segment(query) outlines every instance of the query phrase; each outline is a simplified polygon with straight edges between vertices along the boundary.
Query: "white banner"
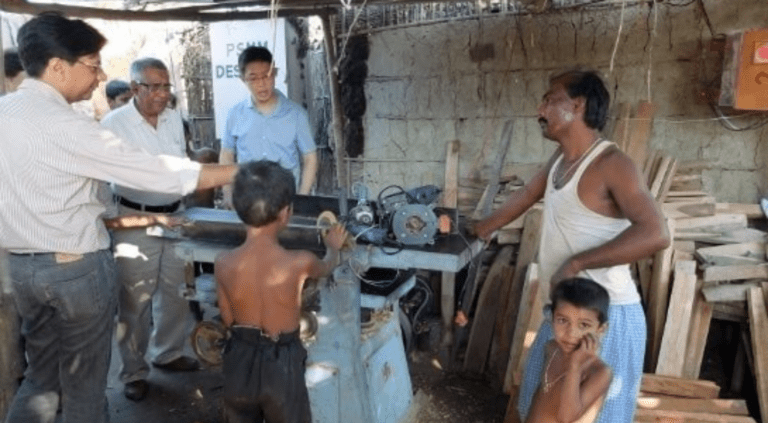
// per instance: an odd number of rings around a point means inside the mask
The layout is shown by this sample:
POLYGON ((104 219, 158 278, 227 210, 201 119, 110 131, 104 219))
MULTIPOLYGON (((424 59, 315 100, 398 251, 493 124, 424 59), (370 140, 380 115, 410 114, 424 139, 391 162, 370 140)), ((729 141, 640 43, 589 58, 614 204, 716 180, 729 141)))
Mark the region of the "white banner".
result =
POLYGON ((227 114, 233 106, 250 95, 246 87, 240 78, 238 66, 238 56, 246 48, 250 46, 262 46, 267 48, 272 52, 276 67, 279 69, 276 82, 276 88, 287 95, 286 74, 285 19, 277 19, 275 26, 268 20, 238 21, 210 23, 211 62, 212 64, 214 115, 217 138, 221 139, 224 133, 227 114))

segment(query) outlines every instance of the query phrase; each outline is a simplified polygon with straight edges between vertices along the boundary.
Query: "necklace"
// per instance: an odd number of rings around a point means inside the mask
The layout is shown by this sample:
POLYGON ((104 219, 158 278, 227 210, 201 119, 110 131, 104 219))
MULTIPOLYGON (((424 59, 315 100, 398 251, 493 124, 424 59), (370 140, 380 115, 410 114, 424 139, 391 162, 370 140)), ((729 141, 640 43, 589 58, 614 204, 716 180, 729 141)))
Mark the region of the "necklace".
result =
MULTIPOLYGON (((558 176, 558 172, 555 173, 555 185, 558 187, 562 187, 565 180, 571 172, 576 166, 582 162, 582 161, 603 138, 599 137, 590 144, 589 148, 582 153, 573 163, 569 165, 565 172, 558 176)), ((565 161, 565 158, 563 154, 563 160, 561 160, 557 169, 561 169, 565 161)))
POLYGON ((552 387, 556 383, 560 380, 565 376, 566 372, 562 373, 552 381, 548 381, 548 375, 551 364, 558 352, 560 348, 555 348, 555 349, 547 364, 543 377, 542 392, 547 393, 552 387))

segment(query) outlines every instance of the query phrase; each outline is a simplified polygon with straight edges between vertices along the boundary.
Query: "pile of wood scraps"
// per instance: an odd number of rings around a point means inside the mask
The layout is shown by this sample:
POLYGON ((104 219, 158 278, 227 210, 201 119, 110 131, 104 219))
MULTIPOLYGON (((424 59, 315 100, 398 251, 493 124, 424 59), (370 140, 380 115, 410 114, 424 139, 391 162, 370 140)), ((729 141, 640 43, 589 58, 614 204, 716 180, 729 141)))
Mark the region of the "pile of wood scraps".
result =
MULTIPOLYGON (((757 219, 766 219, 758 204, 719 203, 703 189, 701 171, 709 165, 705 162, 680 163, 661 152, 652 151, 643 167, 651 192, 660 203, 673 241, 667 249, 658 252, 650 259, 636 264, 648 325, 648 345, 645 368, 648 378, 673 377, 676 384, 685 384, 690 387, 712 382, 699 380, 701 367, 712 318, 740 322, 743 331, 742 342, 734 344, 735 360, 730 389, 740 391, 739 385, 751 367, 757 388, 760 413, 763 421, 768 421, 768 322, 765 312, 768 307, 768 261, 766 257, 766 232, 750 227, 757 219)), ((755 422, 747 411, 743 400, 718 400, 716 395, 691 397, 678 391, 666 394, 685 398, 667 398, 656 393, 640 396, 636 422, 660 421, 679 422, 755 422)))

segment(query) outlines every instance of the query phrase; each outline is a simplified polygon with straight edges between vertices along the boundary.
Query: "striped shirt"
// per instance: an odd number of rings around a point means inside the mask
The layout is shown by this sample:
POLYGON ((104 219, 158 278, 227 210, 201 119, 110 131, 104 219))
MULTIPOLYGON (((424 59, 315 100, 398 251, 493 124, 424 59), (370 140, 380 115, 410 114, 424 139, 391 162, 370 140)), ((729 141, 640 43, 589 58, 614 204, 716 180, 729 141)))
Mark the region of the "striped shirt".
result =
POLYGON ((101 197, 106 181, 134 188, 169 193, 187 194, 196 188, 201 164, 177 157, 152 155, 124 142, 91 118, 77 114, 56 89, 38 79, 26 78, 16 92, 0 98, 0 203, 0 247, 15 253, 42 252, 88 253, 109 247, 110 239, 102 220, 106 207, 101 197))

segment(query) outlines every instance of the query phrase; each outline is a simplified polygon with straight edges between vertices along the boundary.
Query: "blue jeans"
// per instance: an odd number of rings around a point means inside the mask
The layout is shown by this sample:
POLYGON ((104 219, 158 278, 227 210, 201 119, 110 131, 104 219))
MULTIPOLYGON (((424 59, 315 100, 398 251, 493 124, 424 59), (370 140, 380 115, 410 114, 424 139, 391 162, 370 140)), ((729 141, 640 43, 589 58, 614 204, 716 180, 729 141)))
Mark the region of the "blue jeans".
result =
POLYGON ((105 390, 111 354, 111 343, 117 307, 117 285, 112 254, 106 250, 86 254, 79 260, 66 263, 57 263, 53 254, 10 255, 10 264, 16 305, 22 321, 21 329, 26 341, 26 352, 29 365, 25 373, 25 378, 14 399, 7 416, 7 422, 54 422, 59 404, 61 403, 63 423, 81 422, 98 423, 110 421, 105 390))

